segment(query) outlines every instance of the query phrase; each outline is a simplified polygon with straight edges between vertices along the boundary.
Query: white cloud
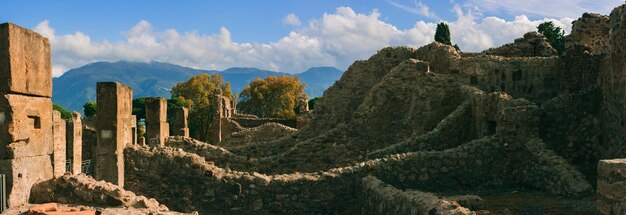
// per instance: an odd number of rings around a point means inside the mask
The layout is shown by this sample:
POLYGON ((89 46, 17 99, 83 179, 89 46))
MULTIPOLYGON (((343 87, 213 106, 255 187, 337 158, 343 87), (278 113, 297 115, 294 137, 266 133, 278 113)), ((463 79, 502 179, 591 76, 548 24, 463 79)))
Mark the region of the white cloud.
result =
MULTIPOLYGON (((195 68, 220 70, 232 67, 253 67, 291 73, 301 72, 313 66, 333 66, 344 70, 356 60, 366 59, 378 50, 387 46, 404 45, 418 47, 432 42, 437 22, 418 21, 409 29, 400 29, 382 20, 379 12, 375 10, 369 13, 358 13, 348 7, 339 7, 332 13, 325 13, 319 19, 314 19, 275 42, 264 43, 240 42, 233 41, 229 30, 223 26, 216 34, 201 34, 195 31, 187 32, 180 32, 174 29, 155 31, 150 23, 142 20, 133 27, 123 32, 124 40, 112 42, 106 40, 93 41, 90 36, 80 32, 57 35, 47 20, 40 23, 33 29, 49 38, 52 46, 54 76, 60 75, 68 69, 78 67, 92 62, 125 60, 134 61, 158 61, 172 63, 195 68)), ((453 42, 458 44, 463 51, 479 51, 511 42, 529 31, 534 31, 537 24, 549 20, 562 27, 569 33, 572 19, 552 19, 530 20, 525 16, 519 16, 510 22, 496 17, 476 18, 475 12, 469 9, 463 10, 458 5, 454 9, 458 19, 449 23, 453 42)))
POLYGON ((428 18, 435 19, 441 19, 433 12, 432 12, 428 6, 420 1, 413 1, 414 6, 409 6, 402 4, 399 3, 392 0, 387 0, 387 2, 393 6, 408 12, 428 18))
POLYGON ((609 14, 613 8, 624 3, 624 0, 542 0, 507 1, 500 0, 468 0, 465 5, 471 5, 486 11, 505 11, 510 14, 523 14, 541 17, 563 17, 576 18, 581 16, 585 12, 592 12, 604 14, 609 14))
POLYGON ((301 22, 299 18, 294 13, 290 13, 284 17, 282 21, 284 25, 296 26, 300 26, 301 24, 301 22))

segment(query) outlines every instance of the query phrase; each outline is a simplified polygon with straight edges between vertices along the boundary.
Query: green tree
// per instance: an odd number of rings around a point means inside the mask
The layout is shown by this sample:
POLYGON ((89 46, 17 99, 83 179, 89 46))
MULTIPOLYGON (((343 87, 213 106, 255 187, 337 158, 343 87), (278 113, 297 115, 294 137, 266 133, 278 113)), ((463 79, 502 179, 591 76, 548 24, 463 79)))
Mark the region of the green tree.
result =
POLYGON ((538 32, 544 35, 549 41, 553 48, 555 48, 559 54, 560 56, 564 51, 565 48, 564 43, 564 36, 565 32, 559 27, 554 25, 553 21, 550 21, 542 23, 537 27, 538 32))
POLYGON ((61 113, 61 117, 64 119, 69 119, 71 118, 71 114, 68 110, 61 106, 54 103, 53 104, 53 110, 56 110, 60 112, 61 113))
MULTIPOLYGON (((442 22, 437 25, 437 26, 434 38, 436 42, 442 43, 448 45, 452 45, 451 40, 451 36, 450 32, 449 27, 446 23, 442 22)), ((459 45, 455 44, 452 46, 458 51, 460 51, 459 45)))
POLYGON ((133 99, 132 104, 132 114, 137 116, 137 121, 138 123, 141 119, 145 119, 146 115, 145 106, 145 97, 143 97, 139 98, 133 99))
POLYGON ((91 101, 86 103, 83 106, 83 111, 85 115, 85 117, 89 118, 95 116, 96 114, 96 102, 91 101))
POLYGON ((314 110, 315 105, 318 101, 322 100, 323 97, 316 97, 314 98, 310 100, 309 100, 308 104, 309 102, 309 108, 312 110, 314 110))
POLYGON ((298 77, 286 76, 270 76, 264 79, 257 78, 244 88, 240 95, 240 99, 238 105, 239 110, 244 113, 252 114, 262 117, 295 118, 296 114, 295 110, 299 100, 306 99, 306 95, 304 92, 305 85, 299 82, 298 77))
POLYGON ((451 37, 448 25, 446 23, 442 22, 437 25, 437 26, 435 34, 435 41, 448 45, 452 45, 451 41, 451 37))
POLYGON ((199 74, 199 75, 192 77, 188 81, 177 83, 172 89, 172 98, 178 98, 184 101, 185 105, 189 108, 189 116, 188 123, 190 131, 190 134, 193 138, 205 141, 209 140, 209 126, 213 120, 215 109, 213 95, 221 91, 222 95, 228 97, 233 98, 230 88, 230 83, 225 83, 222 77, 217 74, 210 75, 206 74, 199 74))

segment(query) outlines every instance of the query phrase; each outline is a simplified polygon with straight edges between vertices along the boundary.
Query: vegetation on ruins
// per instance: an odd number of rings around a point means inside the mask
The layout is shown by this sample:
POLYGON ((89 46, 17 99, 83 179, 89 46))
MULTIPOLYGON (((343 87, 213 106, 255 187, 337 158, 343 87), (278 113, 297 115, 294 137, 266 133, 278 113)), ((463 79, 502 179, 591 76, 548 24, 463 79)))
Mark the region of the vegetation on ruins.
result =
POLYGON ((85 117, 89 118, 95 116, 96 114, 96 102, 90 101, 83 105, 83 111, 85 115, 85 117))
MULTIPOLYGON (((438 42, 448 45, 452 45, 451 40, 451 36, 450 32, 449 27, 446 23, 442 22, 437 25, 437 26, 434 38, 435 38, 435 41, 438 42)), ((457 50, 460 50, 459 46, 456 44, 452 46, 457 50)))
POLYGON ((55 103, 53 103, 53 110, 56 110, 60 112, 63 119, 69 119, 71 118, 71 114, 68 110, 61 106, 55 103))
POLYGON ((214 104, 213 95, 218 94, 228 97, 233 98, 230 88, 230 83, 225 83, 223 78, 217 74, 201 74, 191 77, 188 81, 177 83, 171 90, 172 98, 179 98, 183 104, 189 108, 189 119, 188 121, 191 137, 201 140, 206 141, 209 139, 209 127, 214 116, 214 104))
POLYGON ((309 109, 312 110, 314 109, 316 102, 320 101, 320 99, 321 101, 323 97, 316 97, 308 101, 309 109))
POLYGON ((252 114, 262 117, 293 118, 296 116, 297 102, 307 97, 304 92, 305 84, 301 83, 297 77, 285 76, 270 76, 264 79, 257 78, 244 88, 240 95, 240 99, 238 105, 238 110, 243 113, 252 114))
POLYGON ((558 51, 558 52, 560 56, 563 52, 565 48, 564 43, 564 36, 565 32, 559 27, 554 25, 554 24, 552 21, 550 21, 542 23, 537 27, 538 32, 542 34, 549 40, 552 47, 558 51))

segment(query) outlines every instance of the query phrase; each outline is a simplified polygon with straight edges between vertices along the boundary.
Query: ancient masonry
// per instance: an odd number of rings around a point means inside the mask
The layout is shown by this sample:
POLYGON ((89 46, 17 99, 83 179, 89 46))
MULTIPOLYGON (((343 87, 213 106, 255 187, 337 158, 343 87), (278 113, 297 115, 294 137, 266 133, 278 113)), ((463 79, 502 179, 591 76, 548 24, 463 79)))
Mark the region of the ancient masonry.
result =
POLYGON ((146 118, 145 120, 146 124, 146 130, 148 145, 153 146, 165 146, 165 140, 169 135, 169 124, 167 121, 167 101, 163 98, 157 97, 159 98, 146 98, 145 102, 146 118))
POLYGON ((0 160, 0 172, 7 175, 8 206, 16 206, 27 203, 33 184, 53 178, 51 155, 53 154, 52 97, 50 45, 47 39, 38 34, 9 23, 0 24, 0 160))
POLYGON ((178 136, 189 137, 189 131, 187 117, 188 119, 188 109, 184 107, 179 107, 174 110, 174 114, 172 122, 172 135, 174 136, 178 136))
POLYGON ((97 85, 97 108, 96 115, 97 117, 96 124, 97 146, 95 156, 95 178, 99 180, 104 180, 118 185, 124 187, 124 148, 133 142, 132 127, 132 89, 119 83, 111 82, 99 82, 97 85))
POLYGON ((65 120, 61 118, 61 113, 56 110, 52 112, 53 134, 53 143, 54 147, 53 152, 53 173, 54 177, 59 177, 63 175, 66 171, 66 124, 65 120))

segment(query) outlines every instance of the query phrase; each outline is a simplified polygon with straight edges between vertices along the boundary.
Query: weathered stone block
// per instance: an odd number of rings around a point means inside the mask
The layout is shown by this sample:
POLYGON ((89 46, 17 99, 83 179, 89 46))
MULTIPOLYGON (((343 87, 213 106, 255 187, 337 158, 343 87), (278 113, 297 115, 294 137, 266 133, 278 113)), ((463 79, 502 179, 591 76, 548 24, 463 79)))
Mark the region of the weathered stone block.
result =
POLYGON ((597 209, 603 214, 623 214, 626 210, 626 159, 615 159, 613 160, 600 160, 598 164, 597 194, 597 209))
POLYGON ((53 149, 52 138, 52 103, 50 98, 23 96, 25 95, 5 94, 0 96, 0 159, 19 158, 52 154, 53 149))
POLYGON ((71 170, 72 174, 77 174, 81 173, 82 157, 82 121, 80 113, 76 112, 72 112, 72 116, 71 120, 67 122, 66 130, 67 134, 66 135, 67 139, 66 152, 66 157, 72 160, 71 166, 71 170))
POLYGON ((165 140, 169 135, 169 124, 167 123, 162 122, 160 123, 151 123, 146 125, 147 135, 149 140, 148 145, 153 146, 164 146, 165 144, 165 140))
POLYGON ((61 118, 61 113, 55 110, 52 112, 53 132, 53 173, 54 177, 59 177, 63 175, 66 171, 66 124, 65 120, 61 118))
POLYGON ((180 136, 189 137, 188 120, 187 122, 188 116, 188 109, 183 107, 178 107, 174 112, 173 120, 172 125, 172 131, 174 136, 180 136))
POLYGON ((53 174, 51 160, 49 155, 38 156, 21 158, 0 160, 0 172, 7 175, 7 190, 9 207, 14 207, 28 203, 31 187, 35 184, 52 178, 53 174))
POLYGON ((96 129, 97 143, 96 150, 94 154, 96 162, 95 167, 95 178, 99 180, 104 180, 122 186, 124 181, 124 164, 123 151, 126 146, 131 144, 132 140, 132 89, 119 83, 113 82, 99 82, 97 85, 97 112, 96 129))
POLYGON ((52 97, 52 72, 50 52, 50 45, 48 39, 34 32, 11 23, 0 24, 0 92, 16 93, 47 97, 52 97))

